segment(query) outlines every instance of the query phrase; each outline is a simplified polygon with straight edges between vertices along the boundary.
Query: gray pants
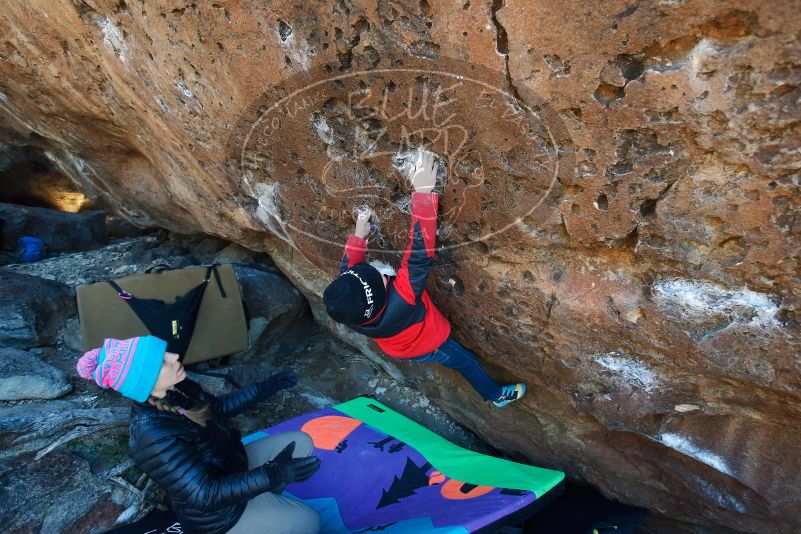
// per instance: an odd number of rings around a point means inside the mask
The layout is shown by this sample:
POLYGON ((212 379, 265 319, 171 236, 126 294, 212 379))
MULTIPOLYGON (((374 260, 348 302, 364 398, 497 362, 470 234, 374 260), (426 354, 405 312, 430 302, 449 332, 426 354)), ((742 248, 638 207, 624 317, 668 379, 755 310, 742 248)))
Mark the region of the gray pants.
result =
MULTIPOLYGON (((227 534, 318 534, 320 527, 320 521, 318 513, 302 503, 284 496, 268 492, 258 495, 249 501, 241 518, 227 534)), ((252 442, 245 446, 250 469, 258 466, 273 458, 287 445, 293 440, 296 444, 293 457, 298 458, 309 456, 313 450, 313 442, 309 435, 298 431, 271 436, 252 442)))

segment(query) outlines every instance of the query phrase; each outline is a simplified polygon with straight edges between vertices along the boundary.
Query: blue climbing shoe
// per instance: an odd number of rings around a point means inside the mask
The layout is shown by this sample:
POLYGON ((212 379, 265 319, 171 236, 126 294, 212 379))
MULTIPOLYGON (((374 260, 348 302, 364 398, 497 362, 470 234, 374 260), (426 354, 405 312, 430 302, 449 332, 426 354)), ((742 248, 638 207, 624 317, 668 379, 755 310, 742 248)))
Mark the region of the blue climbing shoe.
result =
POLYGON ((526 387, 524 383, 518 383, 511 385, 503 386, 501 395, 497 400, 493 401, 496 408, 501 408, 521 398, 525 395, 526 387))

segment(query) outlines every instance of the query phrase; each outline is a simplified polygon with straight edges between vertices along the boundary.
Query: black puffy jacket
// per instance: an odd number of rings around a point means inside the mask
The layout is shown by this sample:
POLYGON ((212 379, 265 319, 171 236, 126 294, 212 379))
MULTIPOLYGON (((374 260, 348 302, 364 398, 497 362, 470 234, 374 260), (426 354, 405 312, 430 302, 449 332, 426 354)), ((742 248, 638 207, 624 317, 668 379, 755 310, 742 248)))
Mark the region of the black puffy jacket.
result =
POLYGON ((247 502, 254 497, 269 490, 273 485, 264 465, 248 470, 248 463, 240 432, 227 426, 227 420, 268 395, 259 383, 220 397, 215 397, 193 383, 194 396, 210 404, 212 415, 207 427, 202 427, 182 415, 160 411, 150 405, 140 404, 132 408, 129 446, 135 463, 164 489, 171 500, 173 509, 186 532, 208 534, 224 533, 234 526, 242 514, 247 502))

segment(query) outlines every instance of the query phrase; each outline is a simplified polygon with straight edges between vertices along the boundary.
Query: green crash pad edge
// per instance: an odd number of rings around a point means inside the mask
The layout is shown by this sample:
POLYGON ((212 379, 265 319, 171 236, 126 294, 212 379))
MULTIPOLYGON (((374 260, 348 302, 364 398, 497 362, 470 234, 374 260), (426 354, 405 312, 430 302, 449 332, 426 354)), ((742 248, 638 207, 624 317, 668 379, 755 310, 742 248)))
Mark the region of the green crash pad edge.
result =
POLYGON ((563 472, 518 463, 477 453, 460 447, 373 399, 361 397, 333 406, 337 410, 401 441, 416 449, 439 471, 448 477, 465 483, 502 488, 533 491, 538 498, 542 496, 562 482, 565 476, 563 472))

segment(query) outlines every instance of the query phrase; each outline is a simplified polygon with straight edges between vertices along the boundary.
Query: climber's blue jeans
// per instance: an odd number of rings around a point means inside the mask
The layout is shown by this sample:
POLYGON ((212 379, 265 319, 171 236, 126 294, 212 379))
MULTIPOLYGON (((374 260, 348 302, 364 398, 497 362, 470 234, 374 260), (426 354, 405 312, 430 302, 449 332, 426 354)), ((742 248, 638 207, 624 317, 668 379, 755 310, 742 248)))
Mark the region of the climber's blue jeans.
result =
POLYGON ((407 359, 416 363, 437 363, 460 372, 476 391, 486 400, 497 400, 501 394, 501 388, 485 371, 472 353, 450 337, 441 346, 430 353, 417 357, 407 359))

